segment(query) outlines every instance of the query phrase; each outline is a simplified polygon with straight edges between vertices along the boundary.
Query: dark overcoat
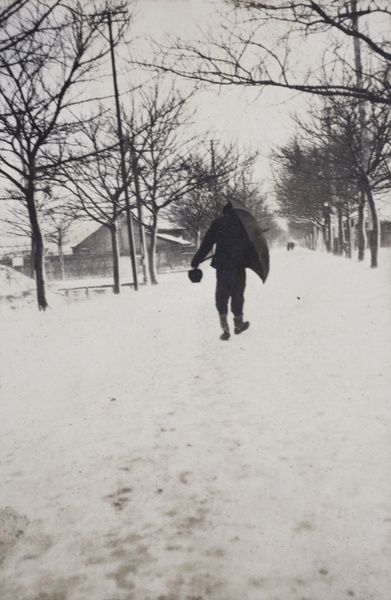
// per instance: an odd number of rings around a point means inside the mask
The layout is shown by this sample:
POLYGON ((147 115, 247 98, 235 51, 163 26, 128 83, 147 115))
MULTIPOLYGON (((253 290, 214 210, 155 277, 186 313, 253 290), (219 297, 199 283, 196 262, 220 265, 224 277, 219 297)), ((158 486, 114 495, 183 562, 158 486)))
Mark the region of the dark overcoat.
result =
POLYGON ((210 252, 215 244, 216 245, 215 252, 211 264, 215 269, 228 271, 237 268, 245 268, 245 257, 249 244, 249 239, 244 227, 239 218, 233 210, 232 210, 214 220, 205 235, 199 249, 196 253, 192 261, 192 265, 198 265, 210 252))
MULTIPOLYGON (((250 237, 254 238, 252 232, 248 232, 245 226, 235 210, 231 209, 221 216, 214 220, 204 237, 199 249, 194 256, 191 265, 194 267, 201 263, 216 244, 215 252, 211 265, 218 270, 230 271, 239 268, 252 268, 265 282, 268 270, 268 265, 261 263, 258 251, 250 237)), ((262 237, 267 252, 267 245, 259 228, 257 228, 257 235, 262 237)), ((252 219, 251 215, 248 212, 248 217, 252 219)))

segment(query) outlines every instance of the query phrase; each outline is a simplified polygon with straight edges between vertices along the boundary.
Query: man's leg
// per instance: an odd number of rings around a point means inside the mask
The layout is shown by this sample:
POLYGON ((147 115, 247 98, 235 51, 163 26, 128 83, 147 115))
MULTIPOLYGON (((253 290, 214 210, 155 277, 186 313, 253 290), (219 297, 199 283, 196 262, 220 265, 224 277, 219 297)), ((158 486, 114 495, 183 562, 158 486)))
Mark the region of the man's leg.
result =
POLYGON ((216 270, 216 293, 215 295, 216 307, 220 317, 220 323, 224 333, 220 336, 222 340, 228 340, 230 336, 229 328, 227 319, 229 298, 231 294, 232 280, 232 276, 231 272, 216 270))
POLYGON ((243 316, 244 294, 246 283, 246 272, 244 268, 242 269, 236 269, 233 273, 232 281, 231 300, 231 309, 235 317, 243 316))
POLYGON ((249 322, 243 322, 243 316, 244 294, 246 283, 246 273, 244 268, 242 269, 238 269, 234 272, 232 284, 232 288, 231 309, 234 315, 235 334, 239 334, 249 328, 249 322))

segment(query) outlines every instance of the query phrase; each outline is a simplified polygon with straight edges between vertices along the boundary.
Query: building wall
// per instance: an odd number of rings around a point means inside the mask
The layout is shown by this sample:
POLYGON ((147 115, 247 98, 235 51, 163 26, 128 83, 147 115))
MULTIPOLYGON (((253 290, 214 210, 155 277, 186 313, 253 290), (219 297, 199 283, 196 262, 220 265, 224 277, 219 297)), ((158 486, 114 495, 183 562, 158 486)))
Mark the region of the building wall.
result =
MULTIPOLYGON (((111 231, 106 227, 102 226, 79 244, 73 248, 73 253, 77 255, 83 255, 106 256, 111 255, 112 249, 111 231)), ((127 225, 124 219, 119 222, 117 233, 120 256, 129 256, 129 237, 127 225)), ((136 254, 141 254, 140 234, 140 230, 138 225, 135 221, 133 224, 133 238, 136 254)), ((146 242, 148 248, 150 247, 151 237, 148 231, 145 231, 146 242)))
MULTIPOLYGON (((102 226, 79 244, 73 248, 73 257, 66 257, 65 268, 65 278, 88 277, 97 277, 112 276, 112 245, 110 229, 102 226)), ((187 268, 189 261, 189 247, 173 240, 168 240, 158 236, 156 246, 156 261, 158 273, 187 268)), ((125 216, 123 216, 118 225, 118 239, 120 257, 129 257, 129 235, 125 216)), ((133 237, 137 258, 137 264, 140 264, 141 249, 140 238, 140 229, 138 223, 133 222, 133 237)), ((47 257, 51 262, 47 270, 48 278, 58 279, 61 274, 57 257, 47 257)), ((149 250, 151 242, 151 234, 145 230, 146 243, 149 250)))
POLYGON ((381 223, 381 236, 380 243, 381 247, 385 247, 390 248, 391 246, 391 221, 385 221, 381 223))

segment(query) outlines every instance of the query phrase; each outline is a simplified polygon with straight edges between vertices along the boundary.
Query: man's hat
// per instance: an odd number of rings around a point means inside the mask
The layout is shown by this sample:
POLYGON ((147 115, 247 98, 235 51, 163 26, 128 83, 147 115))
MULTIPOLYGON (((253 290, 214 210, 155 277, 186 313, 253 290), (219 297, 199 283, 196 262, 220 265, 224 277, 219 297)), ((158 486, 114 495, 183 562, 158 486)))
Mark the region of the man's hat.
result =
POLYGON ((197 283, 201 281, 203 274, 201 269, 197 268, 194 268, 188 271, 188 276, 192 283, 197 283))

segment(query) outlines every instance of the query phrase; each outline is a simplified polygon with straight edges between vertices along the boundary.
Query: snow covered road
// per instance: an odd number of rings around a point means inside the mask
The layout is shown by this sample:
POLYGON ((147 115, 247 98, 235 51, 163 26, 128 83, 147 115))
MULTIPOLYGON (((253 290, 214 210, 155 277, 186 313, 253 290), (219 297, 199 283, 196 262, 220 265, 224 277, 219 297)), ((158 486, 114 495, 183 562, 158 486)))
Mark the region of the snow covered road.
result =
POLYGON ((191 284, 184 274, 163 275, 159 286, 64 306, 43 314, 31 309, 2 313, 1 389, 0 596, 2 600, 279 600, 388 600, 390 596, 391 461, 390 410, 391 354, 390 281, 386 267, 376 270, 341 258, 297 249, 272 252, 271 274, 265 286, 249 272, 244 316, 251 321, 250 330, 223 343, 213 302, 214 271, 206 267, 202 284, 191 284))

